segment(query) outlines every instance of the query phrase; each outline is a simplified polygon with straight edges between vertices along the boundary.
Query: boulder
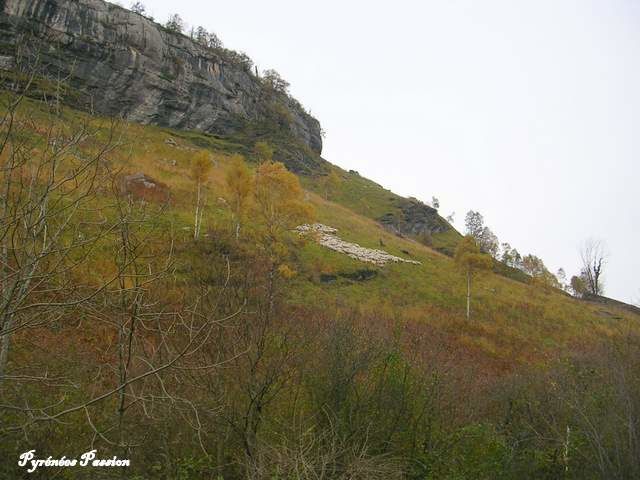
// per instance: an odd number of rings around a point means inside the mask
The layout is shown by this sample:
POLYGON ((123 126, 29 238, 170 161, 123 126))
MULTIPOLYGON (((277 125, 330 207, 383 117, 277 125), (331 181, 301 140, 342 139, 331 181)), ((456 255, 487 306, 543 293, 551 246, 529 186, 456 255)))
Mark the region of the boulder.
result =
POLYGON ((170 197, 170 191, 168 186, 139 171, 138 173, 123 176, 120 183, 121 193, 137 200, 143 200, 149 202, 154 202, 165 203, 169 201, 170 197))

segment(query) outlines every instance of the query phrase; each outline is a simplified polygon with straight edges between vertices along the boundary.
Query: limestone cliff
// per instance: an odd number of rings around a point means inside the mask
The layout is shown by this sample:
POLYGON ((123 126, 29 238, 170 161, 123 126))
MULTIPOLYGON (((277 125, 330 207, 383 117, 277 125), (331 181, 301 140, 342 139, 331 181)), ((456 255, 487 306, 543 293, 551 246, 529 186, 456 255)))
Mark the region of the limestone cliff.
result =
POLYGON ((280 135, 284 132, 310 152, 321 153, 322 145, 320 124, 293 99, 267 85, 240 56, 228 50, 205 48, 182 34, 170 31, 143 16, 101 0, 2 0, 0 4, 0 45, 3 64, 10 62, 17 42, 31 42, 39 44, 44 63, 51 75, 69 77, 70 85, 81 92, 84 104, 105 115, 117 115, 134 122, 227 135, 250 130, 261 135, 260 125, 276 125, 280 135))
MULTIPOLYGON (((187 36, 169 30, 141 15, 102 0, 0 0, 0 69, 10 68, 21 46, 40 56, 44 76, 53 79, 64 78, 72 88, 67 100, 75 106, 104 115, 121 117, 129 121, 187 130, 194 130, 225 136, 246 149, 250 149, 255 141, 265 138, 276 146, 276 159, 284 162, 294 172, 316 178, 326 174, 328 164, 321 158, 322 142, 320 125, 298 102, 257 75, 245 56, 223 48, 207 48, 187 36)), ((439 234, 452 228, 435 210, 421 203, 394 195, 388 206, 388 213, 377 220, 394 232, 405 235, 439 234)), ((378 184, 365 188, 383 189, 378 184)))

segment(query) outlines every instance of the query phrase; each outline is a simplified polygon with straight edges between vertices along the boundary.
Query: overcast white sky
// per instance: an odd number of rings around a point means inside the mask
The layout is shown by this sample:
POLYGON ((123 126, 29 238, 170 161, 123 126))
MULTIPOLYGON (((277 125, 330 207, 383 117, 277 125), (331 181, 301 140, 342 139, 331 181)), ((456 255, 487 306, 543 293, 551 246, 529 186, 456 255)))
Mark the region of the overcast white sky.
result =
POLYGON ((319 119, 326 132, 324 158, 346 169, 353 169, 398 193, 428 201, 433 194, 440 199, 443 216, 456 211, 456 226, 462 230, 465 211, 478 209, 496 234, 521 252, 539 255, 552 271, 564 266, 570 276, 578 271, 578 247, 587 236, 606 240, 610 254, 606 277, 606 294, 625 301, 640 299, 640 2, 633 0, 535 0, 345 1, 258 0, 215 2, 199 0, 146 0, 145 4, 158 20, 164 21, 170 12, 180 13, 189 25, 202 25, 218 34, 227 47, 247 52, 261 69, 274 68, 291 83, 291 93, 319 119))

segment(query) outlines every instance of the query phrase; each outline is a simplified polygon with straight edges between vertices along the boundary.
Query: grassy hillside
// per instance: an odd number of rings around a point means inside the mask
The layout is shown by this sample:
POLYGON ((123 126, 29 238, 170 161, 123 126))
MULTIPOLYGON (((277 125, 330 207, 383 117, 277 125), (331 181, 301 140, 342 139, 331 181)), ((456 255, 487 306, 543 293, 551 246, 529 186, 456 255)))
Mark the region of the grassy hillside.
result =
MULTIPOLYGON (((60 209, 47 228, 61 228, 60 245, 38 263, 39 275, 26 300, 14 307, 21 328, 13 333, 6 377, 0 385, 3 445, 0 454, 13 460, 0 468, 7 478, 16 477, 15 457, 30 447, 62 455, 93 444, 106 453, 132 457, 136 462, 130 478, 408 478, 419 479, 614 478, 632 478, 636 445, 626 429, 636 428, 638 316, 617 306, 582 302, 558 291, 488 272, 473 280, 472 320, 464 320, 466 281, 452 259, 435 248, 454 245, 460 235, 453 231, 434 237, 434 248, 385 230, 376 220, 396 208, 399 197, 370 181, 323 162, 324 174, 333 169, 339 178, 328 190, 317 173, 300 176, 304 192, 289 184, 298 204, 313 208, 313 220, 337 228, 342 239, 420 262, 373 266, 328 249, 286 228, 283 232, 267 224, 257 208, 249 212, 239 235, 235 234, 226 174, 238 165, 234 155, 243 154, 252 173, 259 169, 250 139, 227 138, 132 124, 118 124, 71 110, 50 109, 26 99, 12 121, 16 126, 2 153, 4 181, 13 182, 6 211, 20 214, 3 216, 3 241, 21 232, 29 255, 46 250, 52 233, 32 235, 33 208, 20 207, 19 200, 46 183, 50 175, 60 178, 46 208, 60 209), (170 192, 170 200, 128 201, 120 191, 120 179, 138 171, 170 192), (65 196, 77 187, 71 180, 86 157, 99 154, 101 161, 88 194, 76 205, 65 196), (201 238, 192 238, 198 186, 193 174, 194 161, 204 152, 211 163, 202 186, 203 225, 201 238), (626 460, 596 465, 596 451, 608 459, 624 451, 626 460), (79 213, 71 223, 64 214, 75 207, 79 213), (60 159, 38 164, 39 158, 60 159), (84 126, 88 134, 74 137, 84 126), (101 154, 105 142, 114 146, 101 154)), ((21 244, 4 242, 14 254, 3 268, 3 282, 26 268, 20 261, 21 244)), ((69 479, 83 472, 59 470, 69 479)))
MULTIPOLYGON (((297 275, 288 294, 290 302, 301 305, 339 302, 346 307, 384 313, 400 321, 416 322, 443 330, 454 343, 504 365, 544 358, 552 349, 624 333, 638 321, 632 314, 615 308, 581 302, 553 289, 546 290, 491 273, 485 274, 475 282, 473 300, 473 323, 463 320, 465 293, 464 277, 451 259, 416 241, 390 233, 374 220, 393 209, 398 196, 371 181, 329 165, 340 173, 341 181, 325 200, 317 177, 303 176, 300 181, 307 189, 307 199, 314 207, 317 221, 338 228, 340 237, 369 248, 380 248, 392 254, 420 261, 422 265, 394 264, 378 267, 355 260, 308 241, 298 253, 297 275), (347 278, 360 270, 373 270, 376 276, 364 282, 347 278), (326 282, 321 279, 322 274, 337 277, 336 281, 326 282)), ((194 208, 194 182, 190 177, 191 158, 203 149, 212 155, 214 166, 207 180, 207 203, 204 228, 216 230, 230 223, 228 209, 219 201, 225 194, 225 177, 231 154, 242 153, 253 163, 251 148, 236 141, 194 132, 179 131, 126 123, 119 131, 121 145, 113 159, 113 167, 123 174, 141 172, 169 186, 172 198, 168 213, 179 223, 173 226, 187 238, 192 227, 192 212, 194 208)), ((65 113, 71 122, 83 122, 90 119, 83 114, 70 110, 65 113)), ((38 103, 29 103, 43 123, 47 123, 47 115, 40 111, 38 103)), ((441 234, 441 242, 454 241, 460 235, 454 232, 441 234)))
MULTIPOLYGON (((394 318, 428 324, 447 331, 451 338, 468 348, 504 362, 528 361, 537 355, 541 358, 551 349, 623 333, 634 326, 638 319, 625 310, 582 302, 552 289, 546 290, 491 273, 485 274, 475 282, 473 300, 474 322, 470 324, 463 320, 465 293, 464 277, 450 258, 414 240, 393 235, 374 220, 393 210, 398 196, 371 181, 333 166, 328 166, 340 172, 340 182, 325 200, 317 177, 301 176, 301 183, 307 190, 308 201, 313 205, 317 221, 338 228, 340 237, 369 248, 380 248, 394 255, 420 261, 421 265, 394 264, 378 267, 352 259, 308 241, 298 253, 298 274, 289 293, 289 300, 296 304, 339 302, 349 307, 386 313, 394 318), (375 277, 365 281, 349 280, 348 275, 363 269, 375 271, 375 277), (337 275, 338 281, 327 283, 320 279, 321 274, 337 275)), ((177 131, 150 126, 123 124, 119 131, 121 145, 113 158, 113 168, 124 174, 142 172, 169 186, 172 198, 168 213, 180 223, 173 226, 188 237, 191 228, 195 183, 190 177, 191 160, 197 152, 204 150, 211 154, 214 164, 207 181, 207 203, 204 228, 216 230, 230 222, 228 210, 220 200, 225 194, 225 177, 231 154, 240 153, 255 167, 252 148, 237 141, 194 132, 177 131)), ((65 112, 70 122, 95 121, 78 112, 70 110, 65 112)), ((46 125, 48 117, 35 102, 28 106, 38 113, 37 118, 46 125)), ((455 245, 459 233, 440 234, 440 244, 448 241, 455 245)), ((94 120, 105 125, 105 120, 94 120)))

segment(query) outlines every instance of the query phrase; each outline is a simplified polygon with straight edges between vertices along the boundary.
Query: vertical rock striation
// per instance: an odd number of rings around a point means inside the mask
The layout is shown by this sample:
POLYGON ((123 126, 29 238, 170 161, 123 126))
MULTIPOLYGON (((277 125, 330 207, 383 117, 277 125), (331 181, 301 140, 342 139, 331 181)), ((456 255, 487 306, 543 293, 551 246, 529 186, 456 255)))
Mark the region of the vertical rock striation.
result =
POLYGON ((205 48, 188 37, 168 30, 141 15, 101 0, 0 0, 0 54, 3 65, 10 64, 17 43, 27 41, 39 44, 44 63, 52 75, 68 76, 71 86, 80 92, 84 105, 103 115, 118 115, 135 122, 228 135, 249 129, 260 132, 259 125, 278 125, 280 135, 284 133, 319 155, 322 148, 320 123, 304 110, 297 101, 270 87, 253 73, 251 67, 237 54, 228 50, 205 48))

